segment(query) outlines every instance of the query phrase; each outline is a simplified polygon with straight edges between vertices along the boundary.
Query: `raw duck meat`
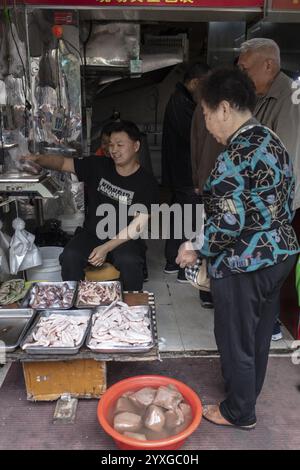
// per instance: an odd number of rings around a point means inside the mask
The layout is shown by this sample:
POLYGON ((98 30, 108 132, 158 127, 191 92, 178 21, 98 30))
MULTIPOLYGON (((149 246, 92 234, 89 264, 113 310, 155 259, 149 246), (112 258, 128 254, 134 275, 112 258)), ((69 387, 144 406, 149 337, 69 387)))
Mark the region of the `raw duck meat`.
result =
POLYGON ((121 288, 119 283, 108 283, 88 281, 82 281, 80 282, 78 298, 77 302, 79 306, 98 306, 111 303, 112 302, 121 299, 121 288))
POLYGON ((29 304, 31 308, 40 308, 44 309, 51 308, 71 308, 72 306, 74 294, 74 288, 70 287, 68 283, 66 282, 54 285, 44 283, 36 284, 33 288, 31 292, 31 296, 29 304))
POLYGON ((41 317, 34 330, 31 335, 27 338, 25 344, 21 347, 25 349, 30 346, 55 347, 69 348, 78 346, 82 340, 88 324, 88 319, 86 316, 64 315, 54 313, 47 317, 41 317))
POLYGON ((91 349, 107 349, 117 347, 127 347, 139 345, 141 346, 149 344, 152 340, 152 333, 150 327, 150 320, 143 311, 137 312, 135 307, 130 307, 126 304, 122 302, 114 303, 102 312, 98 312, 93 315, 91 335, 91 339, 88 345, 91 349))

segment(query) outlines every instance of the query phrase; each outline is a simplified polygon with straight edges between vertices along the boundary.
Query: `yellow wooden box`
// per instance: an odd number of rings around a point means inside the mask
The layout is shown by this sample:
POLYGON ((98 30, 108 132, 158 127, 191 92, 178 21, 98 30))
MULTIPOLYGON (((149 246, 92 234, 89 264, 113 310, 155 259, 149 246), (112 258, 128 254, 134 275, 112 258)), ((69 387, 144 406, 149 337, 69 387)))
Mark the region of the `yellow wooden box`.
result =
POLYGON ((23 369, 28 400, 37 401, 46 401, 57 400, 64 394, 68 394, 72 397, 83 398, 99 398, 106 390, 106 362, 98 361, 91 359, 77 359, 79 360, 61 361, 29 362, 23 362, 23 369))

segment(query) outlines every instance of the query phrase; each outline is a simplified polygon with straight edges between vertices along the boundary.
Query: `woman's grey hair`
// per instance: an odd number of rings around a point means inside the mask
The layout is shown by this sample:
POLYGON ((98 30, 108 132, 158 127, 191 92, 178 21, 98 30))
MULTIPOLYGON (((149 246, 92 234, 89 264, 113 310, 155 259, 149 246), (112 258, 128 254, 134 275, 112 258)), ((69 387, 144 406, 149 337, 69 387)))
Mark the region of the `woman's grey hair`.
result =
POLYGON ((280 67, 280 51, 279 47, 275 41, 271 39, 267 38, 253 38, 242 43, 240 49, 240 54, 245 53, 249 51, 262 53, 266 58, 273 59, 280 67))

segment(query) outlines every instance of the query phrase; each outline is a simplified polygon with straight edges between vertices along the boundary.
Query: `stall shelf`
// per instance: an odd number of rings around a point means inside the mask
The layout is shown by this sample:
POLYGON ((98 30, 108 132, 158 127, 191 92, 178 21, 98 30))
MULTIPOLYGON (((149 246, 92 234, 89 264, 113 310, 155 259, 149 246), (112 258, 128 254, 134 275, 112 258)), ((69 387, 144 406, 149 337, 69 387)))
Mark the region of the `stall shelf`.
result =
POLYGON ((84 346, 80 350, 76 355, 31 355, 19 348, 16 351, 6 354, 6 362, 20 362, 22 363, 27 396, 27 400, 38 401, 44 401, 57 400, 63 395, 67 395, 78 398, 98 398, 106 391, 106 363, 109 361, 122 361, 126 362, 135 361, 154 361, 159 359, 159 355, 157 341, 157 337, 154 294, 147 292, 124 292, 124 300, 129 306, 140 305, 150 305, 153 315, 153 328, 155 339, 155 345, 153 349, 146 353, 123 354, 119 353, 109 353, 103 354, 93 352, 84 346))

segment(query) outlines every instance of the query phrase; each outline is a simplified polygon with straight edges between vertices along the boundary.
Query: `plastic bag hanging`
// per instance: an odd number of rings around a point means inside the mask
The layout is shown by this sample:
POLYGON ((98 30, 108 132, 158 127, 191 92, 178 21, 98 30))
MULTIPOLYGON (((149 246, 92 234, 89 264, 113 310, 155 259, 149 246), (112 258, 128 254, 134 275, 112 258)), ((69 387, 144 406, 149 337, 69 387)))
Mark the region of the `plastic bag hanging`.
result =
POLYGON ((42 260, 41 255, 38 249, 34 243, 35 236, 25 230, 25 223, 21 218, 17 218, 13 221, 12 225, 15 230, 15 232, 11 240, 9 256, 10 260, 10 268, 11 274, 16 274, 20 271, 34 267, 42 264, 42 260))
POLYGON ((44 51, 39 64, 39 71, 38 75, 39 79, 39 87, 50 87, 56 90, 58 83, 57 76, 58 78, 57 64, 52 56, 50 50, 44 51))
POLYGON ((9 64, 9 74, 16 78, 20 78, 24 77, 25 73, 26 49, 25 43, 20 40, 15 24, 10 21, 10 26, 8 34, 8 41, 9 59, 10 57, 9 64))

